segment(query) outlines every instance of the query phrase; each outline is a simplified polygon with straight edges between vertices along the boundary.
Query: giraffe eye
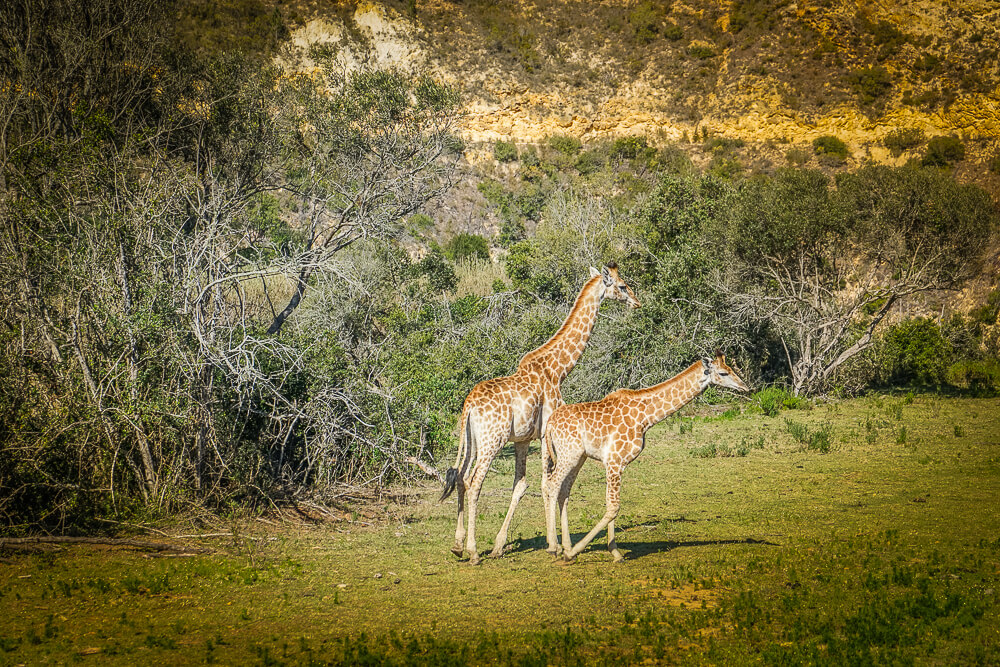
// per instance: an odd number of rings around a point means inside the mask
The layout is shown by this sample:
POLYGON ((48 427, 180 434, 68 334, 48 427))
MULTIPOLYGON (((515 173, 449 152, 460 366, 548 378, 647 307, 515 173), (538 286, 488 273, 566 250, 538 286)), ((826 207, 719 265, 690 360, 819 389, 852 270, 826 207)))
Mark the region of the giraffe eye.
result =
POLYGON ((721 376, 728 376, 729 374, 728 372, 720 371, 719 374, 721 376))

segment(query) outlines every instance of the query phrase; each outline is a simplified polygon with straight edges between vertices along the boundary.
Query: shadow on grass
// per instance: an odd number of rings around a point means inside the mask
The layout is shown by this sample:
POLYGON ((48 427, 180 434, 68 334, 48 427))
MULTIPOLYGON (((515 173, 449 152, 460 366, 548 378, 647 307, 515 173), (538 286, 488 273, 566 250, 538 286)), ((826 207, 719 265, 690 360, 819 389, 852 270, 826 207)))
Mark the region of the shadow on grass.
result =
MULTIPOLYGON (((673 540, 637 541, 627 541, 617 540, 617 546, 623 553, 625 560, 630 560, 642 557, 653 553, 670 551, 674 549, 693 547, 735 545, 740 544, 770 546, 781 546, 780 544, 765 540, 754 538, 679 541, 673 540)), ((531 538, 514 540, 507 549, 506 553, 519 553, 545 549, 547 545, 546 539, 543 535, 531 538)), ((606 534, 602 532, 588 547, 583 553, 591 551, 607 551, 606 534)), ((575 545, 587 533, 582 532, 572 534, 572 541, 575 545)))
MULTIPOLYGON (((743 538, 741 539, 697 540, 682 541, 662 540, 643 542, 627 542, 618 540, 617 543, 626 560, 630 560, 654 553, 668 551, 678 548, 708 546, 716 546, 741 544, 771 546, 780 546, 779 544, 765 540, 753 538, 743 538)), ((592 550, 599 547, 606 551, 606 543, 597 545, 597 547, 592 546, 587 550, 592 550)))

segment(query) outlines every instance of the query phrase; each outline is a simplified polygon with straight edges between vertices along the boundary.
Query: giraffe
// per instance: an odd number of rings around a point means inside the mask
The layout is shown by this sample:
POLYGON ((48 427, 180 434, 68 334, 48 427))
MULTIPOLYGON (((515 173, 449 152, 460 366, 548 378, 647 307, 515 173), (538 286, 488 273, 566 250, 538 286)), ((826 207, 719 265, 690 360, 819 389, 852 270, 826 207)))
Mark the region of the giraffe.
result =
MULTIPOLYGON (((458 511, 455 541, 452 552, 460 558, 466 550, 471 564, 479 564, 475 527, 478 501, 484 479, 495 456, 507 441, 513 441, 515 449, 515 468, 512 498, 504 521, 495 540, 491 555, 499 557, 505 545, 508 530, 516 506, 527 489, 526 462, 530 441, 541 438, 550 413, 562 403, 560 386, 581 355, 591 335, 601 302, 606 298, 626 302, 633 308, 641 306, 632 290, 620 276, 616 263, 610 262, 601 272, 591 266, 591 276, 581 290, 570 312, 557 332, 539 348, 524 355, 513 375, 483 381, 475 386, 465 400, 460 419, 460 443, 455 466, 448 469, 441 502, 457 488, 458 511), (468 493, 468 532, 465 528, 464 512, 468 493)), ((543 492, 546 471, 543 458, 543 492)))
POLYGON ((615 541, 615 519, 619 510, 621 474, 625 467, 641 453, 645 445, 645 434, 647 430, 692 400, 711 384, 742 391, 749 389, 727 364, 721 352, 717 352, 715 358, 699 360, 672 378, 658 385, 638 390, 619 389, 598 401, 559 406, 550 417, 544 436, 544 467, 550 468, 553 456, 556 462, 546 481, 547 488, 543 495, 545 504, 548 551, 557 556, 560 550, 556 540, 556 512, 561 508, 562 549, 565 560, 571 562, 607 526, 608 548, 616 562, 623 560, 615 541), (575 545, 571 545, 567 509, 569 493, 578 473, 588 457, 599 460, 606 468, 606 512, 590 532, 575 545))

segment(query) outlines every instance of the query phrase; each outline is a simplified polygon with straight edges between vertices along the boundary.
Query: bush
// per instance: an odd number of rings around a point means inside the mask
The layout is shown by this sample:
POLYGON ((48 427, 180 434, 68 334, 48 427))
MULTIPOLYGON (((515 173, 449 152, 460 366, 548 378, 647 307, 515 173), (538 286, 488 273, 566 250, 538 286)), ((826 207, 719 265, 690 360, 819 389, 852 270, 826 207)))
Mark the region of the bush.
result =
POLYGON ((513 142, 502 141, 498 141, 494 144, 493 155, 498 162, 505 163, 511 162, 517 160, 518 156, 518 150, 516 146, 513 142))
POLYGON ((951 344, 943 335, 940 327, 932 320, 924 318, 917 318, 896 324, 887 331, 884 337, 885 348, 884 353, 889 369, 889 380, 894 383, 936 386, 945 382, 945 373, 952 353, 951 344))
POLYGON ((486 260, 490 259, 488 241, 483 237, 478 235, 465 233, 460 233, 451 239, 447 244, 445 248, 445 254, 451 261, 456 262, 474 256, 486 260))
POLYGON ((898 128, 887 133, 883 140, 883 145, 891 151, 893 155, 897 157, 907 150, 914 148, 918 146, 925 141, 925 135, 922 129, 916 128, 898 128))
POLYGON ((800 166, 808 162, 812 154, 807 149, 801 148, 790 148, 785 155, 786 161, 795 166, 800 166))
POLYGON ((786 405, 798 407, 800 403, 799 399, 791 394, 788 390, 782 387, 774 386, 767 387, 757 392, 750 397, 751 402, 755 404, 765 416, 773 417, 777 415, 786 405))
POLYGON ((815 154, 822 156, 829 156, 843 160, 849 156, 850 152, 845 142, 834 136, 830 135, 824 135, 813 140, 812 145, 813 145, 815 154))
POLYGON ((877 66, 860 69, 848 74, 848 81, 858 94, 862 104, 867 105, 872 104, 887 93, 892 85, 891 77, 885 67, 877 66))
POLYGON ((945 377, 949 385, 970 390, 977 394, 986 395, 995 395, 1000 392, 1000 361, 992 359, 984 360, 963 360, 955 363, 948 367, 945 377))
POLYGON ((965 147, 956 137, 942 135, 931 138, 927 146, 927 150, 921 161, 921 166, 930 166, 945 167, 964 159, 965 155, 965 147))
POLYGON ((548 145, 565 156, 576 156, 582 149, 582 142, 577 138, 566 135, 554 135, 548 138, 548 145))
POLYGON ((419 262, 414 264, 412 268, 414 275, 427 277, 431 287, 434 291, 445 292, 452 291, 457 284, 458 280, 454 269, 436 245, 432 243, 431 251, 419 262))
POLYGON ((613 144, 611 151, 612 157, 627 159, 633 159, 650 149, 646 138, 641 136, 630 136, 616 139, 613 144))

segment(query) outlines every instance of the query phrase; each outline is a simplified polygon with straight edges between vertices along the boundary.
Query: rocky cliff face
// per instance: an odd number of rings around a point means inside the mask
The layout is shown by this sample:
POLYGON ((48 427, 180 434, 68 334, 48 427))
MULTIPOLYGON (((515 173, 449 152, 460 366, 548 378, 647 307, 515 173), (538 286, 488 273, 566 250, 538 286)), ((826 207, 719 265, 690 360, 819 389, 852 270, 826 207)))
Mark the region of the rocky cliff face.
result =
POLYGON ((950 133, 966 141, 968 168, 991 180, 986 164, 997 153, 1000 134, 1000 3, 983 0, 885 0, 875 3, 852 0, 721 0, 663 3, 624 1, 449 2, 444 0, 417 0, 415 15, 390 2, 341 5, 334 11, 317 7, 293 34, 294 51, 283 56, 286 66, 309 66, 308 48, 319 45, 335 48, 347 69, 367 64, 431 71, 464 91, 463 137, 471 143, 501 140, 533 144, 560 133, 587 141, 641 134, 657 142, 697 142, 707 134, 758 143, 805 144, 822 135, 833 135, 848 143, 854 159, 898 163, 911 156, 890 153, 881 143, 889 132, 901 128, 921 129, 927 137, 950 133))

